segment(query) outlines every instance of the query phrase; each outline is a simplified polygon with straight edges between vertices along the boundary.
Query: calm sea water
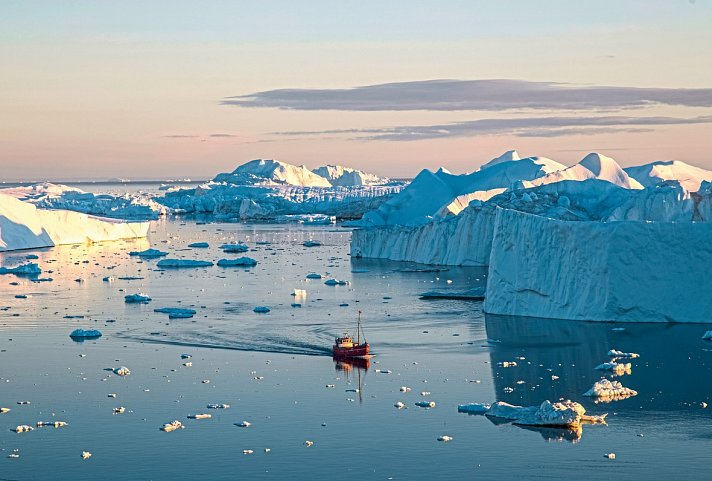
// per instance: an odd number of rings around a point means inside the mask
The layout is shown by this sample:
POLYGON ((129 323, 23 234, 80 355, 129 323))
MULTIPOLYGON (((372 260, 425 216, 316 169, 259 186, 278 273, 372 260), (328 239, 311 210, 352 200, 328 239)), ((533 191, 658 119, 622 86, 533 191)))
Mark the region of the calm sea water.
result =
MULTIPOLYGON (((0 479, 25 480, 191 480, 276 479, 280 480, 383 479, 706 479, 712 444, 712 411, 700 403, 712 403, 712 345, 700 339, 709 325, 611 324, 484 316, 481 302, 419 300, 418 293, 435 289, 465 289, 486 282, 484 269, 458 268, 425 272, 415 264, 354 260, 348 258, 349 229, 287 225, 207 224, 169 220, 154 223, 149 239, 34 251, 51 282, 37 282, 0 275, 0 404, 13 410, 0 416, 0 479), (582 431, 523 428, 457 412, 457 404, 500 400, 529 406, 561 398, 577 400, 593 413, 609 413, 608 426, 584 426, 582 431), (217 268, 157 270, 155 261, 128 257, 128 251, 156 247, 180 258, 216 260, 227 256, 218 249, 219 244, 245 240, 259 264, 253 269, 217 268), (612 348, 640 353, 628 375, 617 379, 639 392, 638 396, 609 404, 596 404, 581 395, 602 375, 594 369, 612 348), (333 337, 353 328, 360 309, 366 336, 376 354, 367 368, 334 362, 328 354, 333 337), (66 420, 70 426, 16 434, 10 430, 18 425, 51 420, 66 420), (99 328, 105 335, 97 341, 73 342, 67 335, 76 327, 99 328), (198 311, 193 319, 170 320, 153 308, 183 306, 198 311), (311 271, 349 281, 347 286, 330 287, 304 276, 311 271), (124 304, 124 295, 141 291, 154 299, 147 305, 124 304), (187 428, 169 433, 158 431, 162 423, 180 419, 187 428), (124 379, 104 370, 125 364, 133 373, 124 379), (301 307, 292 307, 294 288, 308 291, 301 307), (187 414, 211 412, 213 419, 189 420, 187 414), (229 403, 229 410, 207 410, 208 403, 229 403), (209 249, 187 249, 188 243, 209 241, 209 249), (435 400, 435 409, 415 407, 419 400, 435 400), (321 247, 305 248, 301 243, 311 239, 323 242, 321 247), (193 367, 182 366, 181 353, 191 354, 193 367), (270 306, 269 314, 254 314, 254 306, 270 306), (436 441, 444 433, 454 438, 449 444, 436 441), (498 363, 515 360, 517 367, 501 368, 498 363), (91 459, 81 460, 81 451, 92 451, 91 459), (394 409, 395 401, 405 402, 407 409, 394 409), (111 414, 119 405, 126 408, 125 414, 111 414), (246 429, 235 425, 243 420, 253 424, 246 429), (6 457, 18 449, 19 458, 6 457), (603 456, 614 451, 615 461, 603 456)), ((13 265, 27 253, 0 254, 2 265, 13 265)))

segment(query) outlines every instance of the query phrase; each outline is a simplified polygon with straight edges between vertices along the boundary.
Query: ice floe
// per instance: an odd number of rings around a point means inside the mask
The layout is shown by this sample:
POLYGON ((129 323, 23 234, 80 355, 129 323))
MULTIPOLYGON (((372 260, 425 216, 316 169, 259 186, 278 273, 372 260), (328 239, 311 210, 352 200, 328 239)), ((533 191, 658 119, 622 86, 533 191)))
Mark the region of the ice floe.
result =
POLYGON ((590 390, 583 394, 585 396, 606 400, 621 400, 638 395, 637 391, 631 389, 623 386, 619 381, 613 381, 606 379, 602 379, 597 381, 590 390))
POLYGON ((169 314, 169 319, 173 319, 192 318, 196 313, 196 311, 192 309, 182 308, 177 308, 166 307, 162 308, 158 308, 154 309, 154 312, 169 314))
POLYGON ((164 259, 160 261, 156 265, 160 268, 189 268, 208 267, 213 266, 213 262, 209 261, 196 260, 182 259, 176 259, 170 258, 168 259, 164 259))
POLYGON ((78 328, 71 332, 69 336, 72 338, 87 339, 98 338, 102 336, 102 334, 99 330, 93 329, 89 329, 85 330, 85 329, 78 328))
POLYGON ((249 257, 240 257, 235 259, 220 259, 217 263, 218 266, 223 267, 253 267, 258 264, 257 260, 249 257))
POLYGON ((137 294, 126 295, 125 298, 125 303, 147 303, 151 301, 151 297, 142 294, 136 293, 137 294))

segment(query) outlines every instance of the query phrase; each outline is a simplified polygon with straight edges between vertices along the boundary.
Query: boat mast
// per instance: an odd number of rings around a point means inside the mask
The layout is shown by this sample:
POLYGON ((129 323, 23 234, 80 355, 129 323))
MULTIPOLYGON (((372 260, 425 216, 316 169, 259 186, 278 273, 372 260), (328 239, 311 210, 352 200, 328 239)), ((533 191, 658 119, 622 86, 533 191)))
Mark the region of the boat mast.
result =
POLYGON ((357 333, 357 345, 360 345, 360 326, 361 312, 359 309, 358 314, 357 333))

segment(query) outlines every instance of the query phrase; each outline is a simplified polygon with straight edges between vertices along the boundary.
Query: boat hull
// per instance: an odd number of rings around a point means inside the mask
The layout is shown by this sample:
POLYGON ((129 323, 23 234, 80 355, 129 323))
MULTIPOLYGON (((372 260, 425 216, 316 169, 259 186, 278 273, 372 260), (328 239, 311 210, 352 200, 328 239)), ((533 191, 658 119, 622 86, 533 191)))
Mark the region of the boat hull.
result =
POLYGON ((361 358, 369 356, 370 348, 369 344, 363 344, 359 345, 356 345, 352 347, 340 347, 335 344, 332 348, 332 353, 335 358, 361 358))

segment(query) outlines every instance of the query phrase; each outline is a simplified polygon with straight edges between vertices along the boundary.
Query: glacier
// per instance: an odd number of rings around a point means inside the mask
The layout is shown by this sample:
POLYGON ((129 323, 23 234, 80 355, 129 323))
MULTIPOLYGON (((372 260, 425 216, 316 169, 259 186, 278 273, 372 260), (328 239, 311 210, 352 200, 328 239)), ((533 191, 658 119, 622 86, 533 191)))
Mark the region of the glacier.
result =
POLYGON ((53 210, 41 209, 28 202, 24 202, 8 195, 0 194, 0 251, 6 251, 47 247, 63 244, 80 244, 146 237, 149 227, 149 222, 130 222, 125 220, 105 218, 67 210, 53 210))

